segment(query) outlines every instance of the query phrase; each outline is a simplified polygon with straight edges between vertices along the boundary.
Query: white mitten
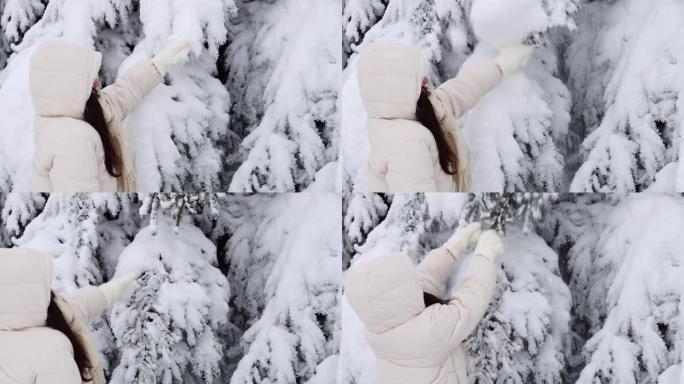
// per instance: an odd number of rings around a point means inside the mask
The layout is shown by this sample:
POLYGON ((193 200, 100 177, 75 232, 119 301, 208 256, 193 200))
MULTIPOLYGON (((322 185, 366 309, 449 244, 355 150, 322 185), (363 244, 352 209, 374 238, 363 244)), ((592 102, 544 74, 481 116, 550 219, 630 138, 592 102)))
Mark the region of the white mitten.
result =
POLYGON ((481 233, 481 223, 471 223, 464 227, 459 227, 444 245, 454 259, 458 259, 463 252, 471 246, 475 244, 481 233))
POLYGON ((99 286, 100 289, 106 298, 108 306, 111 307, 114 303, 127 301, 133 293, 136 287, 136 281, 138 277, 138 273, 130 273, 120 278, 111 280, 110 281, 99 286))
POLYGON ((163 47, 152 59, 153 64, 162 75, 167 73, 174 65, 180 64, 185 62, 189 59, 190 45, 189 41, 185 40, 172 40, 163 47))
POLYGON ((529 59, 536 48, 533 46, 522 44, 517 44, 502 49, 494 60, 501 70, 503 75, 507 75, 516 71, 521 67, 527 64, 529 59))
POLYGON ((488 231, 483 232, 479 238, 477 245, 474 251, 476 255, 482 256, 493 262, 502 254, 504 250, 503 243, 499 235, 495 231, 491 230, 486 230, 488 231))

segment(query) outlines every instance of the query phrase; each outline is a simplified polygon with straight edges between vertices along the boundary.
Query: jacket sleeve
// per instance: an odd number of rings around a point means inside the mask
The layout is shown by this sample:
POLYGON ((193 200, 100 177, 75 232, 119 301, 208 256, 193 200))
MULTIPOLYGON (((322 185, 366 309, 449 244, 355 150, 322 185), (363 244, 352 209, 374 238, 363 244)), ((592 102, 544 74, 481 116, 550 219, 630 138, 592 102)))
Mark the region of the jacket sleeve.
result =
POLYGON ((52 159, 52 165, 49 172, 49 176, 52 186, 52 191, 57 192, 96 192, 100 191, 98 175, 98 167, 101 161, 97 155, 97 144, 87 137, 80 137, 76 138, 70 138, 60 145, 54 146, 54 153, 52 159))
POLYGON ((100 101, 105 111, 105 115, 109 123, 114 120, 123 121, 128 114, 135 109, 145 96, 161 82, 163 78, 154 65, 151 60, 143 60, 132 67, 125 72, 112 84, 102 89, 100 93, 100 101))
POLYGON ((475 328, 484 315, 494 292, 496 280, 496 264, 483 256, 475 256, 470 262, 464 272, 460 286, 456 289, 447 305, 435 305, 432 320, 432 324, 440 340, 446 341, 445 345, 451 348, 456 345, 461 343, 475 328))
POLYGON ((417 267, 418 275, 422 287, 424 291, 438 297, 442 296, 447 282, 453 271, 453 268, 456 261, 444 247, 440 247, 429 252, 417 267))
POLYGON ((74 312, 74 316, 79 317, 85 324, 103 313, 107 308, 107 303, 106 298, 100 289, 95 286, 88 286, 79 289, 71 293, 63 296, 69 304, 74 312))
POLYGON ((81 376, 77 364, 73 357, 73 351, 66 348, 61 348, 56 350, 45 353, 45 358, 40 362, 36 372, 35 384, 73 383, 82 383, 81 376))
POLYGON ((432 156, 429 148, 422 140, 410 138, 404 139, 400 146, 401 150, 396 151, 388 157, 386 179, 388 186, 390 192, 435 192, 437 188, 434 173, 432 156))
POLYGON ((465 112, 471 108, 490 90, 501 80, 502 74, 497 64, 490 60, 486 60, 476 65, 467 65, 461 68, 460 72, 456 77, 445 82, 432 92, 435 102, 433 100, 438 117, 441 121, 445 120, 446 116, 450 114, 456 119, 462 116, 465 112))

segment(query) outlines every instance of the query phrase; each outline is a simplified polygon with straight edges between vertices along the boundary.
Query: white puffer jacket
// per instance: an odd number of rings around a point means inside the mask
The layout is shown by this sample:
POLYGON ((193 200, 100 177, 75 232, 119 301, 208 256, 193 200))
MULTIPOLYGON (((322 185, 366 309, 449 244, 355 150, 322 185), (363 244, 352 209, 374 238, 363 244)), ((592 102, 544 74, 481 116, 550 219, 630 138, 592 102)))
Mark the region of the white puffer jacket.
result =
MULTIPOLYGON (((81 384, 81 377, 73 355, 72 344, 64 334, 46 326, 47 311, 50 300, 52 273, 52 258, 48 255, 34 250, 19 248, 0 249, 0 384, 81 384)), ((104 311, 107 306, 106 298, 98 287, 86 287, 66 296, 56 295, 58 306, 69 323, 76 336, 82 339, 89 359, 96 365, 92 371, 93 379, 92 384, 105 384, 101 365, 87 328, 87 322, 104 311)))
POLYGON ((414 47, 386 44, 370 44, 360 55, 358 61, 358 80, 360 92, 368 117, 368 131, 371 149, 368 164, 369 192, 468 192, 470 185, 470 176, 468 168, 468 149, 460 130, 456 125, 456 120, 476 104, 481 97, 499 82, 502 76, 501 71, 494 61, 483 61, 474 66, 464 66, 456 77, 444 83, 431 92, 430 99, 442 128, 447 134, 447 140, 456 153, 459 164, 458 174, 452 176, 444 172, 440 166, 436 143, 430 131, 416 120, 415 114, 423 79, 427 74, 428 61, 425 52, 414 47))
POLYGON ((135 167, 132 155, 128 148, 121 121, 139 104, 143 97, 162 80, 162 76, 149 59, 140 62, 121 75, 115 83, 101 90, 99 100, 112 134, 122 152, 124 173, 118 180, 108 173, 105 166, 103 145, 99 135, 94 128, 82 120, 86 103, 91 93, 93 82, 97 77, 102 58, 101 53, 58 41, 49 41, 40 46, 32 56, 30 66, 30 85, 35 112, 34 133, 36 148, 33 165, 33 192, 97 192, 136 191, 135 167))
POLYGON ((391 254, 354 267, 347 274, 346 295, 353 308, 366 327, 366 338, 377 358, 380 384, 467 384, 466 357, 460 344, 474 329, 484 314, 494 290, 496 277, 495 263, 482 256, 476 256, 471 260, 462 275, 460 286, 454 291, 446 305, 434 304, 426 308, 423 296, 423 291, 440 297, 456 261, 446 249, 440 248, 429 253, 417 268, 407 256, 402 254, 391 254))

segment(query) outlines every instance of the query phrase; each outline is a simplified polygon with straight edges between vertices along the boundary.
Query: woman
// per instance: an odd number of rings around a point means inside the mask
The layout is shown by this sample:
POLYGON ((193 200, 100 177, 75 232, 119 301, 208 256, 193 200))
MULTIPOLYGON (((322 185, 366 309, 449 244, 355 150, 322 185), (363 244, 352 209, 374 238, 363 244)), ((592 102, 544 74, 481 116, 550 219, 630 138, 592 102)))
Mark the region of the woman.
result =
POLYGON ((34 132, 36 150, 33 165, 33 192, 97 192, 136 191, 136 183, 133 159, 128 149, 121 122, 163 78, 173 65, 187 61, 189 50, 188 41, 175 41, 166 46, 152 59, 139 62, 121 75, 115 83, 100 90, 97 77, 102 58, 100 53, 58 41, 51 41, 41 45, 32 56, 30 66, 30 88, 36 114, 34 132))
POLYGON ((472 224, 464 228, 459 228, 444 246, 429 253, 417 268, 405 254, 391 254, 354 267, 348 273, 346 289, 346 295, 352 307, 366 327, 365 336, 377 359, 379 379, 380 384, 467 384, 465 353, 460 344, 474 329, 483 316, 494 290, 496 277, 496 258, 504 252, 502 242, 494 231, 485 231, 480 237, 480 224, 472 224), (440 298, 453 269, 461 254, 476 243, 475 257, 465 266, 460 278, 460 285, 446 301, 440 298))
POLYGON ((0 384, 79 384, 85 382, 96 384, 105 384, 104 374, 97 350, 88 329, 88 322, 102 313, 116 302, 127 300, 135 288, 136 275, 131 274, 96 287, 91 286, 80 289, 69 295, 62 295, 51 290, 52 272, 52 258, 48 255, 31 249, 14 248, 0 250, 0 347, 0 384))
POLYGON ((467 147, 455 121, 469 109, 505 75, 510 73, 526 63, 534 48, 529 46, 517 45, 505 49, 493 60, 486 60, 474 65, 464 66, 456 77, 446 82, 433 91, 427 89, 427 74, 428 62, 425 52, 416 48, 398 45, 370 44, 360 55, 358 61, 358 84, 368 117, 368 130, 371 150, 368 162, 369 192, 468 192, 470 187, 467 147))

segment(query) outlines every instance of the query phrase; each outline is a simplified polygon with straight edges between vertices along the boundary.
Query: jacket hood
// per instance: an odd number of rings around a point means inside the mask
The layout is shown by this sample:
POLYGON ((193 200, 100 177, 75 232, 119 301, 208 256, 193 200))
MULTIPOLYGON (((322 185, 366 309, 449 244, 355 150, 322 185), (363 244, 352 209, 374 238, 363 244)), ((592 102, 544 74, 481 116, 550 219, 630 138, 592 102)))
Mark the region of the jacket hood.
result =
POLYGON ((52 257, 45 253, 25 248, 11 248, 9 249, 0 249, 0 331, 9 331, 41 326, 45 325, 50 298, 52 274, 52 257))
POLYGON ((415 119, 416 105, 421 92, 422 80, 427 74, 428 63, 426 51, 414 47, 398 45, 372 43, 359 54, 357 79, 361 96, 369 118, 390 118, 415 119))
POLYGON ((382 333, 404 323, 422 312, 425 308, 422 289, 415 266, 408 256, 396 253, 387 255, 353 267, 347 274, 346 295, 352 307, 369 331, 375 333, 382 333))
POLYGON ((78 118, 82 117, 86 102, 91 94, 93 81, 97 78, 102 58, 101 53, 57 40, 44 42, 34 53, 30 62, 30 88, 36 115, 44 117, 69 117, 78 118))

